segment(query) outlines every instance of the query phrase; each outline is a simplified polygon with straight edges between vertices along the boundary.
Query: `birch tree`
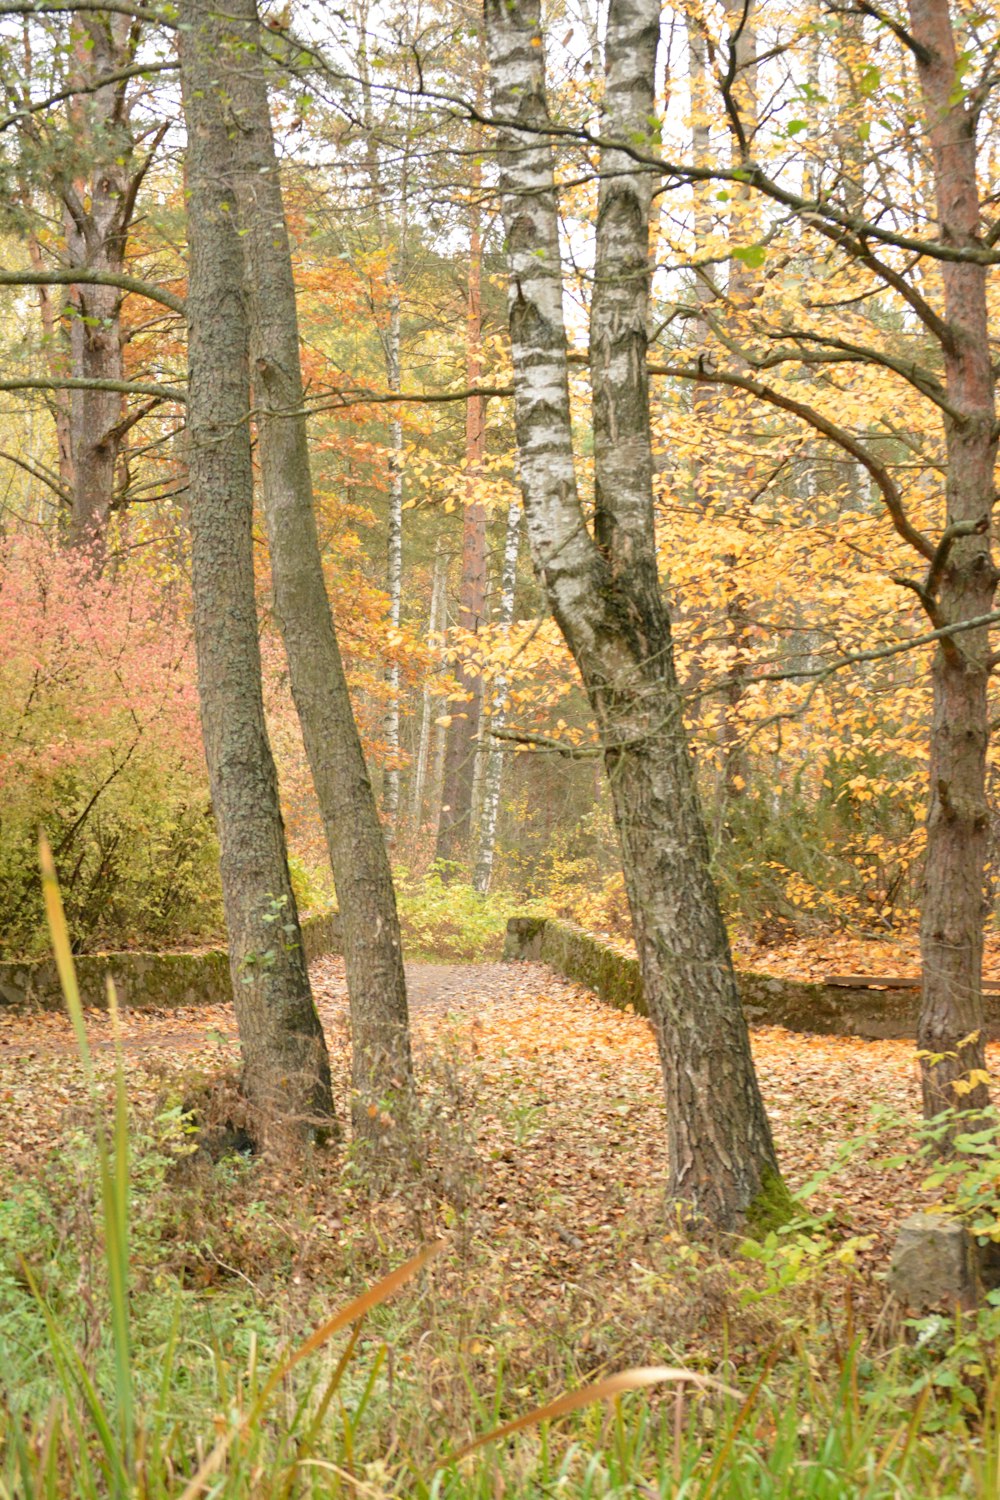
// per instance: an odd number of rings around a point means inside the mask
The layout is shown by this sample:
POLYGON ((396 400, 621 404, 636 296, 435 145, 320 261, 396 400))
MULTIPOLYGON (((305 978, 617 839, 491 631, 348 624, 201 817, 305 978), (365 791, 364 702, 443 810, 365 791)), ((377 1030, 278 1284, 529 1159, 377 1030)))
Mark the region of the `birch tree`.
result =
MULTIPOLYGON (((508 682, 505 674, 501 672, 495 680, 488 728, 491 736, 483 777, 482 808, 478 833, 478 850, 473 876, 473 887, 481 895, 488 893, 492 878, 503 771, 504 751, 495 737, 506 725, 508 702, 508 682)), ((496 624, 501 632, 508 631, 514 617, 515 599, 522 514, 521 503, 515 499, 508 508, 500 586, 500 598, 496 624)))
POLYGON ((575 659, 601 732, 640 966, 661 1060, 666 1099, 671 1193, 721 1229, 783 1209, 785 1198, 767 1118, 759 1095, 724 922, 709 870, 708 844, 683 725, 668 615, 659 584, 654 533, 647 351, 651 174, 634 163, 634 143, 651 141, 659 0, 612 0, 607 25, 602 140, 628 142, 633 151, 605 144, 601 158, 590 354, 595 462, 595 513, 591 531, 579 499, 574 465, 556 197, 546 92, 543 34, 538 0, 485 0, 493 112, 501 124, 498 141, 502 201, 510 279, 509 312, 515 379, 515 416, 524 506, 533 559, 548 601, 575 659))

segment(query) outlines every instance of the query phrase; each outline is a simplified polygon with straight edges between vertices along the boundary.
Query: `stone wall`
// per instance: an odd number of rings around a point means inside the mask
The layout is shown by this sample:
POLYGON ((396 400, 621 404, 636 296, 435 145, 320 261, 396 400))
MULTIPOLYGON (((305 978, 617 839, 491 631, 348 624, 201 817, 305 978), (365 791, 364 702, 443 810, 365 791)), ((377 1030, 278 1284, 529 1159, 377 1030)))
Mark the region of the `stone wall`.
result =
MULTIPOLYGON (((915 1039, 919 991, 915 988, 855 988, 789 980, 741 969, 737 975, 747 1022, 757 1026, 775 1025, 802 1032, 855 1036, 865 1039, 915 1039)), ((575 925, 552 919, 513 917, 508 924, 503 958, 510 960, 540 960, 594 991, 610 1005, 648 1015, 637 959, 623 955, 575 925)), ((988 992, 984 997, 986 1035, 989 1040, 1000 1040, 1000 995, 988 992)))
MULTIPOLYGON (((227 950, 219 948, 195 952, 118 952, 75 956, 75 964, 83 1004, 98 1008, 107 1007, 106 979, 109 974, 115 983, 119 1003, 126 1007, 166 1008, 230 1003, 232 996, 227 950)), ((63 1001, 54 959, 0 963, 0 1007, 36 1006, 45 1009, 61 1009, 63 1001)), ((316 914, 302 920, 303 945, 309 962, 324 953, 341 951, 339 913, 316 914)))

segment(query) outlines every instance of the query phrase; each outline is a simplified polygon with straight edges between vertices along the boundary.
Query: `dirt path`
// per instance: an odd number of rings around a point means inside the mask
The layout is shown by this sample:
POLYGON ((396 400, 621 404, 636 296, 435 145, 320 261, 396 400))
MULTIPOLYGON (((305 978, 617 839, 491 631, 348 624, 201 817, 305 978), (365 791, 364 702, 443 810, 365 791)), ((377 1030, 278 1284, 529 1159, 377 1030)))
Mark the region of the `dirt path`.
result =
MULTIPOLYGON (((498 1003, 545 988, 554 976, 541 964, 458 964, 407 962, 406 969, 411 1012, 445 1015, 452 1012, 465 1019, 498 1003)), ((238 1036, 230 1007, 207 1006, 157 1010, 133 1009, 122 1013, 122 1042, 126 1053, 143 1054, 165 1049, 176 1052, 201 1050, 207 1045, 235 1044, 238 1036)), ((17 1059, 76 1054, 76 1046, 68 1016, 57 1012, 0 1012, 0 1067, 17 1059)), ((315 999, 328 1037, 345 1030, 348 1014, 348 998, 342 957, 326 956, 315 961, 310 970, 315 999)), ((92 1049, 99 1052, 114 1046, 108 1014, 90 1010, 87 1017, 92 1049)))

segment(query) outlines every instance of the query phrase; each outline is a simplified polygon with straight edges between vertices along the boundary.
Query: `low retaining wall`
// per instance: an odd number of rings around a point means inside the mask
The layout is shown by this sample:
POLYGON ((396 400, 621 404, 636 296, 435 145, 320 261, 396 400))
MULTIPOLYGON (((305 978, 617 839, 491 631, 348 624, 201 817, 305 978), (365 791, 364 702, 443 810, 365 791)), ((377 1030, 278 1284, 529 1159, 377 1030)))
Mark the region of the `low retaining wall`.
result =
MULTIPOLYGON (((118 952, 75 956, 75 964, 81 996, 86 1007, 106 1008, 106 976, 112 976, 120 1004, 134 1008, 167 1008, 230 1003, 232 994, 227 950, 219 948, 195 952, 118 952)), ((64 1004, 54 959, 0 963, 0 1008, 30 1006, 57 1010, 64 1004)), ((301 925, 304 950, 309 961, 325 953, 341 951, 340 916, 335 912, 305 917, 301 925)))
MULTIPOLYGON (((749 1024, 781 1026, 796 1031, 874 1039, 914 1040, 920 991, 913 988, 855 988, 789 980, 745 970, 736 971, 744 1010, 749 1024)), ((508 924, 504 953, 506 960, 540 960, 591 989, 610 1005, 648 1015, 637 959, 622 955, 575 925, 552 919, 513 917, 508 924)), ((988 1040, 1000 1040, 1000 995, 984 994, 985 1029, 988 1040)))

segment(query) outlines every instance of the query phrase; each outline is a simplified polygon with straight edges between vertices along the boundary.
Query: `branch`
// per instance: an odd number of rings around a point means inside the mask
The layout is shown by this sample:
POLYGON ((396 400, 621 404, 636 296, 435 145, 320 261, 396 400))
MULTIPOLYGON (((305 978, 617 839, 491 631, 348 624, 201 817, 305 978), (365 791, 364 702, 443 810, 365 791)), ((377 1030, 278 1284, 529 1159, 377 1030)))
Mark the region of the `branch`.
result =
MULTIPOLYGON (((958 634, 974 629, 985 628, 1000 622, 1000 611, 993 612, 944 626, 931 632, 883 647, 861 652, 849 653, 824 667, 767 673, 742 678, 741 683, 748 687, 758 683, 778 682, 798 680, 823 679, 849 666, 883 660, 931 644, 943 642, 958 634)), ((730 684, 724 679, 701 693, 722 691, 730 684)))
POLYGON ((936 593, 954 542, 964 537, 985 534, 989 529, 990 522, 986 515, 979 518, 953 522, 946 527, 932 559, 923 586, 925 590, 932 598, 936 593))
POLYGON ((84 268, 55 268, 45 271, 32 271, 26 270, 12 271, 0 270, 0 286, 101 285, 116 287, 126 292, 160 303, 182 316, 186 316, 186 304, 182 299, 167 291, 142 280, 125 275, 84 268))
POLYGON ((8 379, 0 379, 0 392, 14 392, 24 390, 83 390, 117 392, 126 395, 136 395, 160 401, 167 400, 187 404, 186 392, 176 387, 166 385, 158 387, 137 382, 71 377, 19 377, 8 379))
MULTIPOLYGON (((61 102, 97 92, 108 85, 151 74, 178 70, 178 62, 166 62, 137 65, 101 77, 89 84, 80 84, 62 89, 43 100, 27 105, 0 118, 0 133, 28 119, 35 114, 44 112, 61 102)), ((6 13, 0 4, 0 14, 6 13)))
MULTIPOLYGON (((466 401, 471 397, 478 396, 482 398, 508 398, 514 395, 514 387, 484 386, 474 385, 457 391, 439 392, 362 392, 356 395, 328 398, 317 398, 317 403, 308 405, 306 415, 339 410, 356 406, 405 403, 416 404, 429 404, 466 401)), ((296 415, 283 411, 282 415, 296 415)))
POLYGON ((953 420, 959 420, 960 413, 948 403, 943 385, 931 372, 915 362, 896 357, 866 345, 857 345, 850 341, 809 331, 789 330, 781 335, 798 342, 817 344, 832 352, 827 356, 820 351, 811 352, 779 349, 764 357, 752 357, 741 350, 739 355, 756 369, 766 369, 778 364, 798 359, 804 364, 814 364, 844 362, 867 363, 891 370, 909 383, 953 420))
MULTIPOLYGON (((868 0, 861 0, 857 7, 849 8, 848 13, 867 15, 886 27, 912 54, 919 63, 928 64, 931 60, 931 55, 926 47, 920 42, 899 22, 868 0)), ((835 13, 840 13, 838 6, 830 8, 835 13)))
POLYGON ((110 13, 124 15, 172 29, 176 24, 175 17, 165 12, 159 12, 137 3, 131 3, 127 0, 0 0, 0 17, 15 16, 34 16, 72 14, 76 12, 103 15, 110 13))
POLYGON ((68 489, 44 466, 33 461, 27 460, 6 450, 0 450, 0 458, 11 463, 27 472, 33 479, 46 485, 64 504, 69 505, 72 501, 72 496, 68 489))
POLYGON ((702 366, 658 365, 650 364, 649 374, 725 385, 744 390, 759 399, 799 417, 829 440, 849 453, 864 467, 878 487, 897 533, 929 561, 935 556, 935 546, 906 516, 901 493, 887 467, 845 429, 824 416, 814 408, 750 377, 702 366))
POLYGON ((538 750, 544 750, 572 760, 592 759, 603 755, 608 747, 603 745, 577 746, 569 744, 552 736, 534 733, 510 727, 498 727, 487 730, 490 738, 513 742, 518 745, 529 745, 538 750))

